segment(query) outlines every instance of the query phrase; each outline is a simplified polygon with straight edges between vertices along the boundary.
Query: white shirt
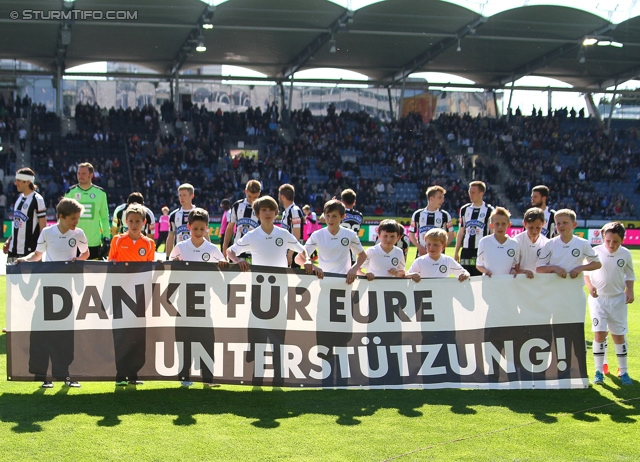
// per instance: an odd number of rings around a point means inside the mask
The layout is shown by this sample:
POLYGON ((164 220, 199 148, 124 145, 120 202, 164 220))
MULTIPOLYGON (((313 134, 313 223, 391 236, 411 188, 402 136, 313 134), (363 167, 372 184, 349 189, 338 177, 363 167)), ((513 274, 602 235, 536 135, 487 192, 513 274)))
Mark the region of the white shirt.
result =
POLYGON ((549 239, 540 234, 536 242, 534 244, 528 236, 526 230, 513 238, 518 243, 518 251, 520 270, 527 270, 535 272, 538 259, 543 247, 549 239))
POLYGON ((170 257, 171 260, 178 258, 183 261, 198 261, 215 263, 221 260, 225 260, 224 256, 217 246, 206 240, 198 247, 194 246, 192 239, 187 239, 189 240, 179 242, 172 250, 170 257))
POLYGON ((624 293, 626 286, 625 281, 636 281, 633 265, 633 261, 631 253, 627 248, 620 246, 616 252, 610 253, 604 245, 598 245, 593 249, 600 259, 602 266, 599 270, 587 272, 593 286, 596 288, 599 295, 610 296, 616 296, 624 293))
POLYGON ((561 235, 549 240, 545 245, 544 245, 537 263, 537 267, 548 266, 558 266, 568 271, 570 271, 583 264, 585 259, 589 262, 600 261, 595 252, 587 240, 574 236, 566 245, 561 239, 561 235))
POLYGON ((427 254, 415 259, 410 268, 408 273, 418 273, 423 278, 446 278, 453 274, 455 277, 468 272, 456 261, 452 257, 442 254, 438 260, 434 260, 427 254))
POLYGON ((358 237, 357 233, 341 226, 335 236, 329 232, 328 228, 323 228, 312 233, 305 245, 307 255, 311 255, 317 248, 318 252, 318 263, 320 268, 325 272, 342 274, 346 274, 351 267, 351 261, 350 250, 357 254, 364 252, 364 249, 358 237))
POLYGON ((267 234, 261 227, 259 227, 250 231, 232 245, 230 248, 237 256, 246 252, 251 254, 252 260, 252 264, 257 265, 288 268, 287 254, 289 250, 299 253, 305 252, 304 248, 290 232, 278 227, 274 227, 271 233, 267 234))
POLYGON ((400 270, 404 270, 406 265, 404 254, 402 250, 395 245, 389 253, 385 252, 380 245, 375 245, 365 251, 367 256, 366 260, 362 266, 362 268, 366 268, 368 273, 372 273, 377 276, 382 277, 391 277, 388 271, 394 268, 400 270))
POLYGON ((490 235, 481 239, 479 243, 476 264, 490 270, 493 275, 508 275, 513 267, 515 267, 518 261, 518 243, 513 239, 507 236, 506 241, 502 244, 496 239, 495 235, 490 235))
POLYGON ((63 234, 60 231, 57 224, 44 228, 38 239, 36 251, 44 253, 44 262, 63 261, 70 261, 77 256, 78 249, 81 254, 88 250, 88 245, 86 235, 82 229, 69 230, 63 234))

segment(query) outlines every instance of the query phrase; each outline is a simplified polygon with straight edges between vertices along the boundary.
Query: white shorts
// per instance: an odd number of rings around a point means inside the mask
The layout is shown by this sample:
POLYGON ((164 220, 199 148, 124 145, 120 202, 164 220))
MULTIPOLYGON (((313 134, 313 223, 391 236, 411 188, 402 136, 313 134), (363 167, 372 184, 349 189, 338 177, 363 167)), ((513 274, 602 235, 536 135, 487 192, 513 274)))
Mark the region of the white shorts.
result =
POLYGON ((601 295, 596 298, 589 296, 588 301, 589 309, 592 322, 592 332, 604 332, 608 331, 615 335, 625 335, 628 331, 627 315, 628 311, 626 304, 626 297, 624 293, 616 296, 610 297, 601 295))

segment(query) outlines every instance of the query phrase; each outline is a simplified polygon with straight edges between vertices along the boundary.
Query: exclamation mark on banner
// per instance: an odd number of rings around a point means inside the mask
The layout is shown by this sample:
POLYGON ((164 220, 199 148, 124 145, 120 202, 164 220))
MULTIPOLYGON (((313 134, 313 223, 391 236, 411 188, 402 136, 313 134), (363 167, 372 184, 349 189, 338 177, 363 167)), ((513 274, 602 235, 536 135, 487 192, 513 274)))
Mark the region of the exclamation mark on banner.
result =
POLYGON ((557 366, 558 370, 563 371, 567 369, 567 364, 565 360, 566 356, 565 339, 563 338, 557 338, 556 341, 557 366))

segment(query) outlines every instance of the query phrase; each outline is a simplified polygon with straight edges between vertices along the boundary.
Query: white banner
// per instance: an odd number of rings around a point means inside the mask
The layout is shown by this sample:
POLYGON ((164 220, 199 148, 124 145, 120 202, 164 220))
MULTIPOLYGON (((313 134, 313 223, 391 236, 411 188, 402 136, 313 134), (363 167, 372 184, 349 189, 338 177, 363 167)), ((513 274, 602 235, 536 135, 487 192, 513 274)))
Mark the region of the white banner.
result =
POLYGON ((322 280, 291 270, 253 267, 251 272, 218 269, 216 265, 187 262, 111 264, 97 262, 21 264, 7 269, 7 312, 9 348, 8 377, 14 380, 28 380, 50 375, 65 375, 80 380, 101 380, 125 376, 151 379, 192 378, 213 379, 217 382, 267 384, 291 386, 394 386, 514 388, 529 387, 587 387, 584 336, 585 297, 581 279, 562 279, 555 275, 537 275, 532 281, 523 277, 480 277, 461 283, 454 279, 431 279, 415 283, 408 279, 360 279, 348 286, 343 276, 328 276, 322 280), (56 335, 61 335, 75 346, 55 368, 55 351, 45 354, 56 335))

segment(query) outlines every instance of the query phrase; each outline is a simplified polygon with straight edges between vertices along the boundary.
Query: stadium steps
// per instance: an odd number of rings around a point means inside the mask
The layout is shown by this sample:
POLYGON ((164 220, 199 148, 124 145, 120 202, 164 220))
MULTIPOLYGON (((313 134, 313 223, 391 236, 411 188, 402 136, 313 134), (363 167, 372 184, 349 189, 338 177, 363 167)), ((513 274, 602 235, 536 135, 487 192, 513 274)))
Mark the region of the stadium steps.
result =
POLYGON ((77 131, 77 127, 75 118, 64 116, 60 118, 61 139, 64 139, 68 133, 75 134, 77 131))
POLYGON ((160 121, 159 124, 159 128, 161 133, 163 137, 170 136, 168 135, 174 136, 175 134, 174 125, 166 122, 160 121))
MULTIPOLYGON (((16 136, 14 149, 16 154, 16 165, 15 170, 24 167, 30 167, 31 159, 30 150, 31 152, 31 127, 30 118, 26 118, 17 118, 15 126, 17 130, 23 125, 27 132, 25 147, 25 151, 23 152, 21 151, 18 137, 18 133, 16 131, 16 136)), ((10 174, 14 174, 16 172, 9 172, 10 174)))

